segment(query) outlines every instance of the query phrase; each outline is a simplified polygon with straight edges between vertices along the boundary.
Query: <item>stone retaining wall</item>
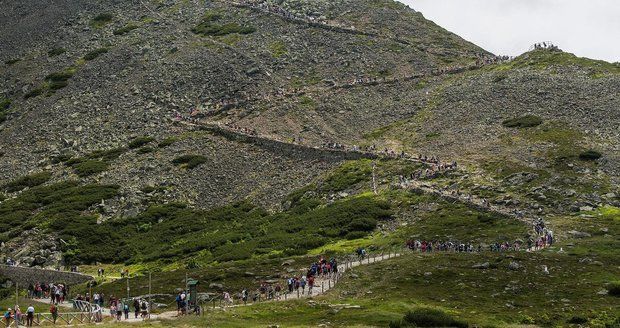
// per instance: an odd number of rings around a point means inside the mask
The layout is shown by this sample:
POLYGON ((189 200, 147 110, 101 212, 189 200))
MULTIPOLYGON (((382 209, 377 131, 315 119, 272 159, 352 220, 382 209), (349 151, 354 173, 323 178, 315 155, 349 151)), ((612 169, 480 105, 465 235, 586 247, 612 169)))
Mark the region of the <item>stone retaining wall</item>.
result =
POLYGON ((25 286, 32 283, 33 284, 37 282, 48 283, 62 283, 72 285, 86 282, 94 279, 93 277, 85 274, 62 271, 51 270, 36 268, 0 265, 0 276, 7 278, 13 282, 25 286))

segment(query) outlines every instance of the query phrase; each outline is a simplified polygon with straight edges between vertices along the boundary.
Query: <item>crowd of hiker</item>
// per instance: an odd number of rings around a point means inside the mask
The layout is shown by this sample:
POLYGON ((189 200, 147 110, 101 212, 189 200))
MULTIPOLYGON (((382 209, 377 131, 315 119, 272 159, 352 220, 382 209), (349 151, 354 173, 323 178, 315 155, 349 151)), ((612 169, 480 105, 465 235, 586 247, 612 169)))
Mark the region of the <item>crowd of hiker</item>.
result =
POLYGON ((50 299, 52 303, 56 304, 64 302, 68 294, 68 287, 64 284, 44 283, 38 282, 34 284, 29 284, 27 290, 27 297, 33 299, 50 299))
POLYGON ((130 318, 130 314, 133 314, 134 319, 142 318, 143 320, 147 318, 149 313, 149 305, 147 300, 138 298, 130 299, 117 299, 112 296, 109 301, 110 317, 116 321, 129 320, 130 318))
POLYGON ((476 245, 472 242, 450 241, 428 240, 410 239, 405 242, 405 247, 415 252, 427 253, 436 252, 445 252, 466 253, 481 252, 485 251, 496 252, 519 251, 523 250, 530 251, 536 251, 550 246, 554 243, 553 232, 546 227, 544 220, 540 219, 535 220, 533 227, 534 234, 529 236, 526 242, 520 239, 513 241, 494 242, 487 245, 479 244, 476 245))
MULTIPOLYGON (((25 312, 20 309, 19 305, 15 305, 14 308, 9 308, 3 312, 3 323, 8 327, 12 327, 13 321, 16 327, 23 326, 32 327, 34 323, 35 309, 33 305, 30 303, 25 312)), ((53 303, 50 307, 50 313, 54 324, 56 323, 58 312, 56 305, 53 303)))

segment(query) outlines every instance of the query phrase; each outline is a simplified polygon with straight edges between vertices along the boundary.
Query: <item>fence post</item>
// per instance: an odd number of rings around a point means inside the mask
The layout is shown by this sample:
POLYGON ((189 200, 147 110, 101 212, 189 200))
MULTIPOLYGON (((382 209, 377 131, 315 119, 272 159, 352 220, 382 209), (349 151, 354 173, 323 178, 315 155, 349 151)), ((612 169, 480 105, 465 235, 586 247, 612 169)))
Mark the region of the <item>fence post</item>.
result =
POLYGON ((325 292, 324 291, 324 281, 322 281, 321 284, 321 293, 325 292))
POLYGON ((297 298, 300 298, 300 295, 299 288, 297 288, 297 298))
POLYGON ((331 280, 332 279, 328 280, 328 288, 331 288, 331 280))

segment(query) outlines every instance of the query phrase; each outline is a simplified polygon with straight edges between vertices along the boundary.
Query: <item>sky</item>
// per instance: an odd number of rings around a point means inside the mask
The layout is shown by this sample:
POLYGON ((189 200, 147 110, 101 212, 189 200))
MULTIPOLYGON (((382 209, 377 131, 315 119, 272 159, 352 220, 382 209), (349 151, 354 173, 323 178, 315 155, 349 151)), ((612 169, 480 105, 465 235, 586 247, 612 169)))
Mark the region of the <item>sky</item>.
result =
POLYGON ((528 50, 535 42, 551 41, 565 51, 574 53, 579 56, 615 62, 620 62, 620 0, 399 0, 424 14, 426 18, 497 55, 518 55, 528 50))

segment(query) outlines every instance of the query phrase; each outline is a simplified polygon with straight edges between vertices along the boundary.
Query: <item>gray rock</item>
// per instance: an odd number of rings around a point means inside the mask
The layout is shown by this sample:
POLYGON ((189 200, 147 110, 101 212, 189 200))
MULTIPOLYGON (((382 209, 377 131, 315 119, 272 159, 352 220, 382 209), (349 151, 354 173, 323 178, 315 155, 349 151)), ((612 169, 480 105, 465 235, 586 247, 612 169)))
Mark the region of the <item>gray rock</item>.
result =
POLYGON ((576 238, 586 238, 591 237, 591 234, 585 232, 575 231, 577 230, 572 230, 567 233, 576 238))
POLYGON ((220 283, 210 283, 209 286, 209 288, 214 289, 223 289, 224 287, 224 285, 220 283))
POLYGON ((488 262, 483 262, 485 263, 477 264, 473 265, 472 268, 477 269, 488 269, 490 267, 490 263, 488 262))
POLYGON ((514 261, 510 263, 508 267, 511 270, 516 270, 514 271, 521 269, 522 266, 517 262, 514 262, 514 261))

